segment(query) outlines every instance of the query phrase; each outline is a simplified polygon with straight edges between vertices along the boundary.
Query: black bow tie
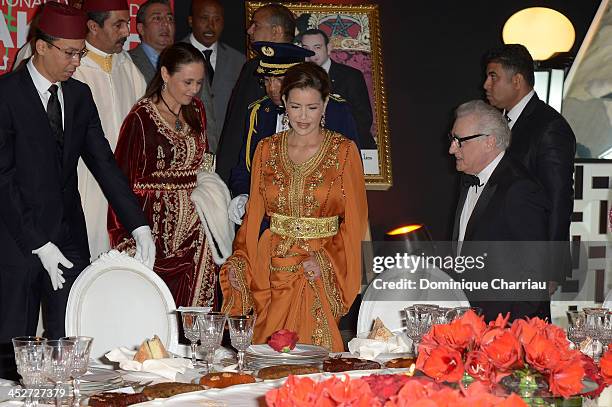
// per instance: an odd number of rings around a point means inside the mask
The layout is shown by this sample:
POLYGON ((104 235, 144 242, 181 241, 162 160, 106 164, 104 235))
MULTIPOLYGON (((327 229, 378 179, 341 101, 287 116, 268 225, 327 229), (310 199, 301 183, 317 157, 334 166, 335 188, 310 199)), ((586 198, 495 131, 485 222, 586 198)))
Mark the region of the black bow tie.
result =
POLYGON ((275 110, 277 113, 278 114, 284 114, 285 112, 285 107, 282 105, 279 106, 275 105, 275 110))
POLYGON ((467 188, 474 186, 477 187, 481 187, 482 185, 478 177, 474 175, 467 174, 463 173, 461 178, 463 186, 467 188))

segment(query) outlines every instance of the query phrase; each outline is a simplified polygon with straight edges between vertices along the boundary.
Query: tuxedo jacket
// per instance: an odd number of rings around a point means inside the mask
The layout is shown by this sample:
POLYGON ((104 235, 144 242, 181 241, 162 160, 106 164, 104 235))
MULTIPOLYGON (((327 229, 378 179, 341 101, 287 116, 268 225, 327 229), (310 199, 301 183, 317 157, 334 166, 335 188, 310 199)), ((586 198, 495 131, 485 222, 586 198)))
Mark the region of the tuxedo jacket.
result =
POLYGON ((373 120, 373 115, 368 91, 363 74, 359 70, 349 66, 331 61, 331 65, 328 73, 331 81, 331 89, 332 93, 338 94, 348 102, 356 122, 360 140, 361 148, 367 149, 372 148, 377 148, 371 133, 371 128, 373 120))
POLYGON ((64 144, 62 150, 58 150, 56 141, 49 124, 46 112, 26 65, 11 73, 0 77, 0 194, 4 202, 0 206, 0 246, 2 250, 0 264, 26 268, 33 255, 31 251, 51 241, 61 249, 64 244, 76 247, 81 258, 90 259, 85 222, 77 185, 77 162, 81 157, 96 179, 113 209, 118 213, 122 223, 130 231, 147 223, 140 207, 123 174, 116 164, 113 154, 102 130, 98 112, 88 85, 73 79, 62 82, 64 122, 64 144))
POLYGON ((222 132, 217 151, 216 164, 216 171, 224 181, 229 184, 229 180, 231 171, 237 163, 246 131, 244 117, 250 104, 258 100, 266 95, 265 89, 258 78, 255 74, 257 68, 259 64, 259 58, 255 57, 247 61, 243 66, 238 79, 232 92, 228 105, 222 132))
MULTIPOLYGON (((243 139, 238 162, 231 172, 229 185, 233 197, 242 194, 249 194, 250 188, 250 168, 257 144, 264 138, 275 134, 279 109, 267 95, 249 106, 245 120, 245 126, 248 130, 243 139), (249 165, 247 165, 247 144, 249 148, 249 165)), ((354 141, 359 148, 357 129, 350 108, 344 100, 331 94, 325 113, 325 128, 337 132, 354 141)))
POLYGON ((129 50, 128 52, 133 62, 137 67, 144 77, 147 85, 151 82, 156 72, 156 67, 151 62, 144 51, 141 45, 139 45, 133 49, 129 50))
MULTIPOLYGON (((513 281, 525 281, 529 279, 546 282, 550 280, 549 246, 547 242, 550 204, 543 187, 536 181, 522 165, 505 154, 491 175, 480 196, 468 221, 460 254, 462 256, 484 256, 485 269, 475 270, 452 276, 457 280, 491 281, 497 277, 513 281)), ((519 299, 523 293, 496 292, 488 291, 485 297, 478 297, 481 292, 466 292, 470 301, 482 300, 488 320, 495 318, 498 312, 513 312, 512 319, 524 316, 537 316, 546 317, 550 315, 547 293, 526 292, 525 301, 501 303, 497 301, 519 299), (515 298, 507 298, 512 294, 515 298)), ((453 241, 457 241, 459 234, 459 222, 469 188, 462 185, 454 222, 453 241)))
POLYGON ((573 184, 574 159, 576 147, 576 138, 571 128, 565 119, 554 109, 542 101, 534 94, 512 128, 512 138, 508 153, 511 157, 523 164, 532 175, 542 184, 551 203, 551 212, 548 233, 549 240, 556 241, 568 241, 574 195, 573 184))

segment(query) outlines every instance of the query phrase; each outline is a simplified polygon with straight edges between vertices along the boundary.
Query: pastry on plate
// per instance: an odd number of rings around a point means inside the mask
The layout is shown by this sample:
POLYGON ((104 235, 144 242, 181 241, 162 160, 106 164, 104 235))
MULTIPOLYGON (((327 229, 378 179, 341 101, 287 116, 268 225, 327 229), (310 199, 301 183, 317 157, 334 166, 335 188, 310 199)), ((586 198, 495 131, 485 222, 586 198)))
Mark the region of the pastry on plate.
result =
POLYGON ((268 379, 277 379, 289 376, 290 374, 295 375, 302 375, 306 374, 319 373, 320 369, 316 366, 302 365, 294 365, 289 364, 285 365, 270 366, 263 368, 259 370, 257 376, 261 379, 267 380, 268 379))
POLYGON ((169 382, 160 383, 151 385, 144 388, 143 392, 149 399, 164 398, 170 397, 179 394, 191 392, 196 391, 204 390, 204 387, 198 384, 169 382))
POLYGON ((143 402, 148 401, 148 398, 142 393, 129 394, 123 393, 109 392, 92 395, 89 399, 88 405, 95 407, 122 407, 143 402))
POLYGON ((354 358, 340 357, 335 358, 330 358, 323 361, 323 370, 326 372, 338 372, 354 370, 359 370, 380 369, 381 365, 377 362, 364 359, 354 358))
POLYGON ((238 384, 254 383, 255 379, 252 375, 248 374, 231 372, 217 372, 215 373, 210 373, 202 377, 199 382, 202 385, 212 388, 223 388, 238 384))

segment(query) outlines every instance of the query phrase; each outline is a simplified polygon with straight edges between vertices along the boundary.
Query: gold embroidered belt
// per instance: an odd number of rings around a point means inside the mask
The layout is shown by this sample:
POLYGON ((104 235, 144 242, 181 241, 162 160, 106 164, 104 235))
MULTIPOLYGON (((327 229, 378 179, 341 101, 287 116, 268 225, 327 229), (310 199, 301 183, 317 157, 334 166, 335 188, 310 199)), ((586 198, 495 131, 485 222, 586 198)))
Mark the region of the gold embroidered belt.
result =
POLYGON ((272 213, 270 217, 270 229, 273 233, 284 236, 292 237, 298 239, 310 239, 330 237, 338 234, 339 221, 338 216, 317 218, 305 217, 295 217, 272 213))
POLYGON ((134 184, 134 190, 149 190, 164 191, 187 190, 193 190, 197 185, 197 181, 187 182, 182 183, 176 182, 160 182, 144 183, 138 182, 134 184))

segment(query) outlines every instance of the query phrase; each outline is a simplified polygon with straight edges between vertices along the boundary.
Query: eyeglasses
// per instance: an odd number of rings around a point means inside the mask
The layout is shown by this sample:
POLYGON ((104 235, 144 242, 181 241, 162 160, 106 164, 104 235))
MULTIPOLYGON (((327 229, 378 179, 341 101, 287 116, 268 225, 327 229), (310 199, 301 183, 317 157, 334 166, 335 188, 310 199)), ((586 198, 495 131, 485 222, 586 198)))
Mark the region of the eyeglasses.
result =
POLYGON ((85 57, 88 53, 88 49, 84 48, 83 50, 79 51, 68 51, 63 49, 48 41, 44 41, 46 42, 50 45, 61 51, 65 54, 68 59, 74 59, 78 58, 79 60, 85 57))
POLYGON ((450 143, 451 143, 455 142, 460 149, 462 146, 462 142, 485 136, 490 136, 487 134, 477 134, 469 136, 463 137, 459 137, 449 132, 448 136, 450 143))

